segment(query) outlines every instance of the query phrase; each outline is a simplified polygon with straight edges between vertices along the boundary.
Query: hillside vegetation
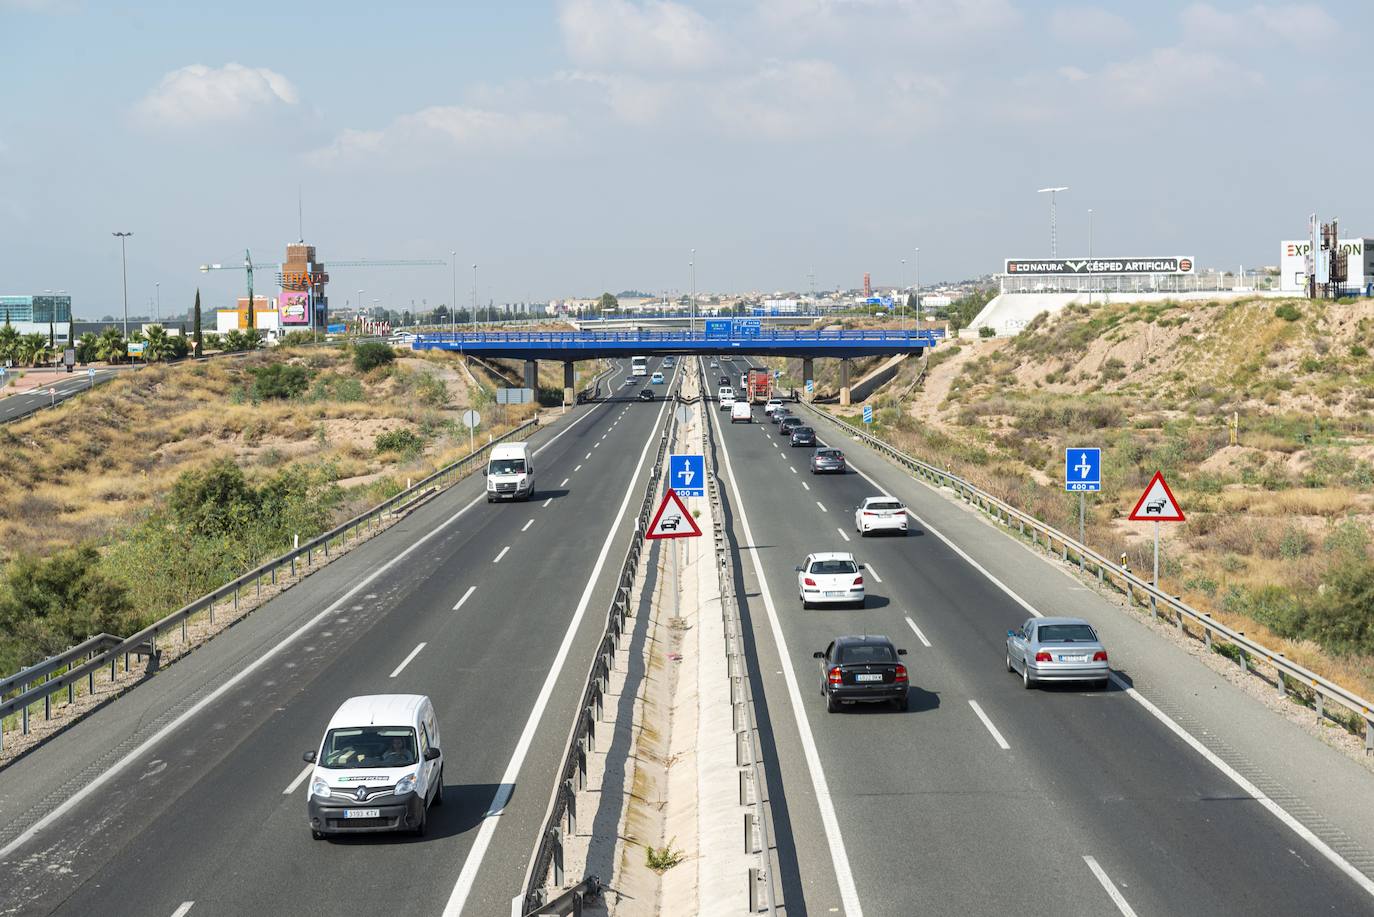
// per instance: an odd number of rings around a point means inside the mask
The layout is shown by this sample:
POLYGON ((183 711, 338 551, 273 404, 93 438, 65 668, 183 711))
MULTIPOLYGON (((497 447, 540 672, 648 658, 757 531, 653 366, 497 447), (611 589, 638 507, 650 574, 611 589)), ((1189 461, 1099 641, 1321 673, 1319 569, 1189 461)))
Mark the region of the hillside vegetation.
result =
POLYGON ((909 366, 875 398, 880 434, 934 463, 947 467, 1068 532, 1077 528, 1078 497, 1062 492, 1064 448, 1097 445, 1104 447, 1104 492, 1089 499, 1088 543, 1114 557, 1124 552, 1136 571, 1150 570, 1151 526, 1125 520, 1155 469, 1163 471, 1189 518, 1185 524, 1164 526, 1161 585, 1199 607, 1366 694, 1374 694, 1374 556, 1371 552, 1374 495, 1374 303, 1254 299, 1230 302, 1121 304, 1071 307, 1053 318, 1043 314, 1016 338, 942 344, 932 358, 929 378, 900 404, 917 368, 909 366))
MULTIPOLYGON (((474 387, 458 357, 433 351, 422 356, 375 343, 352 348, 284 348, 193 364, 151 367, 126 374, 51 411, 0 428, 0 672, 6 673, 100 631, 129 633, 289 547, 296 534, 305 540, 468 452, 468 433, 459 420, 464 409, 476 406, 484 416, 478 437, 501 430, 488 379, 474 387)), ((535 408, 525 405, 504 408, 506 427, 527 420, 535 408)))

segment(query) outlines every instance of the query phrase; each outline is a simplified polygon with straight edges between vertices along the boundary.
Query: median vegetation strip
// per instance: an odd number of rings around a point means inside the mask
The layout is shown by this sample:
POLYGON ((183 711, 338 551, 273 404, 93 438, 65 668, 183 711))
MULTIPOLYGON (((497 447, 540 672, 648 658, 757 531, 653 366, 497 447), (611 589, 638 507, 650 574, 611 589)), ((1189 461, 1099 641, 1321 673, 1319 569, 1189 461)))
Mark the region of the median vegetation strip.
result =
MULTIPOLYGON (((277 348, 237 360, 153 367, 130 373, 53 411, 0 429, 0 673, 9 674, 97 633, 130 634, 285 550, 376 504, 468 452, 468 432, 456 419, 472 403, 471 388, 452 355, 394 356, 359 371, 350 352, 277 348)), ((527 420, 534 407, 510 405, 506 427, 527 420)), ((479 434, 499 433, 485 416, 479 434)))

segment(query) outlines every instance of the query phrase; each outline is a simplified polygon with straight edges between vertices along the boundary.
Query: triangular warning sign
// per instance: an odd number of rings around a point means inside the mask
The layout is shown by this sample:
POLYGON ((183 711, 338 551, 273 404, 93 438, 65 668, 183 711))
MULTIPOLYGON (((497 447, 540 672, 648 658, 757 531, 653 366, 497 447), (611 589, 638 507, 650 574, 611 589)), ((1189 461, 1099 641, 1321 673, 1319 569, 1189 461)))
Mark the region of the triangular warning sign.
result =
POLYGON ((1161 472, 1157 471, 1132 511, 1128 518, 1132 521, 1150 521, 1181 522, 1186 521, 1180 506, 1168 486, 1161 472))
POLYGON ((700 537, 702 532, 674 490, 669 488, 645 535, 646 539, 700 537))

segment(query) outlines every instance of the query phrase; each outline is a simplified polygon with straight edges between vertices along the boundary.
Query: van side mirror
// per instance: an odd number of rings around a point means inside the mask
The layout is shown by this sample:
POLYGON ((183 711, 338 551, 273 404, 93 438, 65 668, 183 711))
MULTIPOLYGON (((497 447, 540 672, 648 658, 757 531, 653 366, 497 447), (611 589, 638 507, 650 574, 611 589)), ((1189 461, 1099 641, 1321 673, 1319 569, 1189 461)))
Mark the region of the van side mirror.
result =
POLYGON ((825 655, 824 651, 815 651, 813 654, 813 658, 820 659, 824 659, 825 655))
POLYGON ((484 466, 481 470, 481 472, 482 476, 486 476, 488 472, 486 468, 484 466))
POLYGON ((898 648, 897 651, 898 655, 901 656, 907 655, 907 650, 904 648, 898 648))
POLYGON ((438 748, 431 746, 424 753, 424 760, 429 761, 437 760, 442 755, 438 748))
POLYGON ((308 763, 314 763, 316 760, 317 752, 313 750, 305 752, 302 756, 302 760, 308 763))
POLYGON ((802 572, 804 568, 800 565, 798 565, 793 568, 797 572, 802 572))

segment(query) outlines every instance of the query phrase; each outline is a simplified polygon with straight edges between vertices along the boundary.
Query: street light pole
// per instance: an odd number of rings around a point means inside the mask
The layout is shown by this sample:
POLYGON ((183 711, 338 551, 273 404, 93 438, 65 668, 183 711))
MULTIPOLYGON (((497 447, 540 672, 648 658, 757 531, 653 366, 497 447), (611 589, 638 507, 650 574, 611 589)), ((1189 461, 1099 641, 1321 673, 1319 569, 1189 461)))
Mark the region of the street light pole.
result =
POLYGON ((452 294, 450 302, 450 318, 451 330, 456 336, 456 251, 451 251, 451 258, 452 288, 452 294))
POLYGON ((923 308, 920 294, 919 273, 919 247, 915 247, 914 252, 914 294, 916 298, 916 305, 918 321, 918 325, 924 321, 923 308))
POLYGON ((900 259, 901 266, 899 274, 899 292, 901 295, 901 321, 903 330, 906 330, 906 298, 904 281, 905 279, 905 267, 906 259, 900 259))
MULTIPOLYGON (((1093 256, 1093 209, 1088 207, 1088 254, 1090 261, 1093 256)), ((1093 302, 1093 282, 1090 274, 1089 281, 1089 303, 1093 302)))
POLYGON ((695 321, 697 305, 696 292, 695 269, 695 248, 691 249, 691 257, 689 264, 691 279, 691 311, 689 319, 689 329, 694 332, 695 330, 695 321))
POLYGON ((155 321, 159 324, 161 324, 160 313, 160 282, 155 282, 156 302, 156 316, 155 321))
POLYGON ((127 287, 127 268, 125 240, 132 235, 132 232, 113 232, 112 235, 119 238, 121 243, 121 258, 123 285, 123 304, 124 308, 123 323, 123 336, 127 341, 128 335, 128 310, 127 287))
POLYGON ((1037 193, 1049 193, 1051 201, 1051 212, 1050 231, 1051 253, 1052 258, 1057 257, 1057 228, 1056 224, 1057 216, 1057 203, 1056 196, 1058 192, 1070 190, 1066 185, 1046 188, 1038 189, 1037 193))
POLYGON ((472 327, 475 332, 477 320, 477 277, 478 265, 474 263, 472 266, 473 272, 472 301, 472 327))

